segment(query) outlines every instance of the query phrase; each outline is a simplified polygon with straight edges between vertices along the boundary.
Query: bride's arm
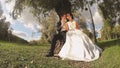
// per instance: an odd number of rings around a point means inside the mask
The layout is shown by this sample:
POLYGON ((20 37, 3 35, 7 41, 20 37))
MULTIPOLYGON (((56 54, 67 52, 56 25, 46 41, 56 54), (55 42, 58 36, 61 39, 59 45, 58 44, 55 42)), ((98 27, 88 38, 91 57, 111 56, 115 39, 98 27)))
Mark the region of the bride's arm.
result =
POLYGON ((68 31, 69 27, 68 29, 68 24, 66 22, 62 27, 62 31, 68 31))
POLYGON ((78 22, 76 22, 76 29, 80 29, 78 22))

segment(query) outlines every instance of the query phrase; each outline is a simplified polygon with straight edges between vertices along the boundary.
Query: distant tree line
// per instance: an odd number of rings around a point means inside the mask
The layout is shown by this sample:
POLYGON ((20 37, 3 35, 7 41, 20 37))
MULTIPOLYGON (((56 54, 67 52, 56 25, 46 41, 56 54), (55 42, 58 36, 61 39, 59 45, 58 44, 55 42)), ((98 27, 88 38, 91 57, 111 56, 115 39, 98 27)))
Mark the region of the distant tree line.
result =
POLYGON ((8 21, 6 21, 6 17, 1 14, 3 14, 3 10, 1 8, 1 2, 0 4, 0 40, 3 41, 15 42, 24 43, 29 43, 27 41, 16 36, 12 34, 12 28, 10 28, 10 22, 8 21))
POLYGON ((104 19, 104 25, 102 29, 101 30, 102 37, 100 38, 103 40, 118 39, 120 39, 120 0, 103 0, 103 2, 99 4, 99 6, 100 12, 104 19))
POLYGON ((10 24, 10 22, 6 22, 5 19, 7 18, 2 18, 4 19, 0 19, 0 40, 12 42, 16 42, 23 43, 27 43, 27 41, 20 38, 12 34, 12 30, 9 30, 10 24))

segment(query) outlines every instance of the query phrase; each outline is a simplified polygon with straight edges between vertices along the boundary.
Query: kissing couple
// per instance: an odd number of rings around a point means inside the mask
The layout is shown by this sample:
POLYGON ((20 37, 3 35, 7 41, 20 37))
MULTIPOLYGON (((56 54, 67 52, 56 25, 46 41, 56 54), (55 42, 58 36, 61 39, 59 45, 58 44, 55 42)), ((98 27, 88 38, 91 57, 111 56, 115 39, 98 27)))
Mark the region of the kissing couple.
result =
POLYGON ((99 58, 102 51, 102 49, 100 48, 92 42, 90 38, 84 33, 82 31, 79 26, 78 22, 75 21, 72 14, 70 13, 66 13, 68 14, 64 14, 61 16, 61 20, 56 24, 58 25, 56 25, 58 33, 54 35, 53 36, 51 44, 51 47, 49 52, 48 55, 45 56, 49 57, 54 56, 54 52, 56 45, 58 39, 60 42, 60 46, 62 47, 58 54, 59 57, 63 59, 61 60, 69 59, 67 60, 83 61, 88 62, 93 61, 99 58))

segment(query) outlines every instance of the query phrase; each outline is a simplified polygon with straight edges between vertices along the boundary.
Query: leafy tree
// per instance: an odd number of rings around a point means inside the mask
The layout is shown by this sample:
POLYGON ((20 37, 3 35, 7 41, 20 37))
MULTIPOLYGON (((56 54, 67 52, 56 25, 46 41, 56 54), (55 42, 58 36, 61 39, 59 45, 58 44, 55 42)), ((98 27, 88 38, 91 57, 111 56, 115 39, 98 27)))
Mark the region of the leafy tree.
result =
POLYGON ((8 36, 8 31, 7 31, 10 25, 10 23, 5 21, 6 19, 6 18, 2 16, 3 12, 1 5, 1 2, 0 5, 0 40, 7 40, 8 36))
POLYGON ((48 16, 43 18, 43 20, 41 20, 42 28, 41 30, 42 34, 40 42, 43 43, 50 43, 51 39, 51 36, 55 33, 57 33, 56 28, 56 24, 58 19, 57 14, 56 14, 52 11, 51 11, 48 16))
POLYGON ((120 12, 120 8, 119 10, 120 6, 120 0, 103 0, 103 1, 99 6, 102 13, 102 15, 104 19, 105 23, 104 21, 104 25, 102 30, 102 32, 103 30, 102 35, 104 38, 106 40, 114 38, 113 36, 112 38, 113 34, 112 31, 114 31, 116 27, 115 26, 116 23, 120 21, 120 16, 119 18, 120 12), (103 32, 104 32, 104 33, 103 34, 103 32))
POLYGON ((108 40, 112 38, 112 28, 110 27, 111 23, 110 25, 110 19, 108 19, 104 21, 104 25, 102 29, 102 39, 104 40, 108 40))
POLYGON ((9 39, 8 38, 8 31, 10 24, 9 22, 5 22, 5 19, 7 18, 4 18, 0 20, 0 39, 5 40, 9 39))
POLYGON ((119 32, 120 28, 120 25, 118 25, 114 27, 112 32, 113 34, 113 38, 119 39, 120 37, 120 30, 119 32))
POLYGON ((102 12, 104 19, 108 19, 109 18, 112 22, 112 24, 114 24, 116 20, 116 18, 119 16, 120 12, 120 8, 119 10, 120 6, 120 0, 103 0, 103 1, 99 6, 102 12))

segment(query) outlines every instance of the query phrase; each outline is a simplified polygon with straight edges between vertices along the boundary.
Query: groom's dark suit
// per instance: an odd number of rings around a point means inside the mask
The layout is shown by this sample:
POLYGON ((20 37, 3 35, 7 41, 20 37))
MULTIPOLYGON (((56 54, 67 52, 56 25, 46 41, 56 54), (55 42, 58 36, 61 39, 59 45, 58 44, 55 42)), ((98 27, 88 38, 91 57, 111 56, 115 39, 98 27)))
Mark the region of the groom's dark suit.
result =
POLYGON ((59 43, 63 43, 59 45, 61 46, 65 43, 66 37, 66 31, 61 31, 62 27, 61 26, 61 21, 59 21, 56 26, 57 28, 58 33, 53 35, 51 42, 51 47, 48 55, 46 56, 48 57, 50 56, 54 56, 54 52, 57 41, 58 40, 61 42, 59 43))

